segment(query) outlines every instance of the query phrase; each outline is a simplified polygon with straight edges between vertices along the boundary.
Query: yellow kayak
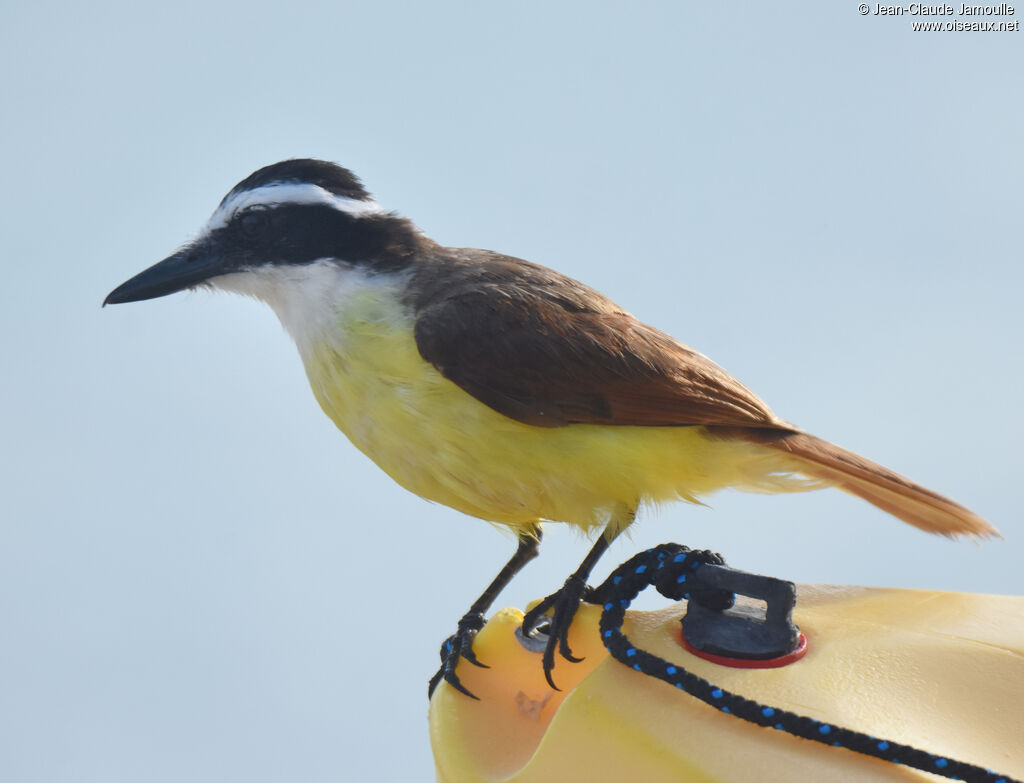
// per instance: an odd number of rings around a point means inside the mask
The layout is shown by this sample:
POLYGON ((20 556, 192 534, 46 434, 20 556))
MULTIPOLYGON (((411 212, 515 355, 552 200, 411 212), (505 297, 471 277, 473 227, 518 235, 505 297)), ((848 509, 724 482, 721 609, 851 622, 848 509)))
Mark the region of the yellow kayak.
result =
MULTIPOLYGON (((499 611, 478 634, 473 648, 486 670, 461 661, 456 673, 480 701, 471 700, 442 681, 431 699, 429 721, 438 780, 444 783, 641 782, 766 783, 800 780, 827 783, 943 780, 935 775, 744 722, 609 657, 598 635, 601 607, 583 605, 570 632, 570 647, 585 660, 577 665, 558 659, 553 676, 562 691, 553 691, 545 681, 538 652, 529 651, 516 634, 523 616, 517 608, 499 611)), ((779 668, 736 668, 696 657, 684 648, 680 623, 685 603, 655 612, 627 612, 623 630, 634 644, 731 692, 771 706, 1024 779, 1024 598, 860 587, 800 586, 794 620, 808 641, 804 657, 779 668)))

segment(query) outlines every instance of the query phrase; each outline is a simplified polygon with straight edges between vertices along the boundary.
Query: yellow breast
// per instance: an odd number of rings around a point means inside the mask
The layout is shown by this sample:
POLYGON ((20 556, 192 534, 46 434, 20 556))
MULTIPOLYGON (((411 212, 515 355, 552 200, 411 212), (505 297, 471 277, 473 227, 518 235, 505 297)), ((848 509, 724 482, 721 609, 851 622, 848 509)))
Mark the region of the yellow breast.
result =
POLYGON ((444 377, 418 354, 410 318, 393 299, 373 291, 351 298, 329 334, 301 349, 312 390, 324 411, 361 451, 404 487, 429 500, 442 503, 470 515, 522 529, 543 520, 567 522, 584 527, 603 525, 642 503, 695 498, 726 486, 765 491, 790 491, 807 488, 803 481, 778 472, 789 470, 777 453, 746 444, 712 440, 698 427, 627 427, 577 424, 558 428, 540 428, 513 421, 483 404, 444 377))

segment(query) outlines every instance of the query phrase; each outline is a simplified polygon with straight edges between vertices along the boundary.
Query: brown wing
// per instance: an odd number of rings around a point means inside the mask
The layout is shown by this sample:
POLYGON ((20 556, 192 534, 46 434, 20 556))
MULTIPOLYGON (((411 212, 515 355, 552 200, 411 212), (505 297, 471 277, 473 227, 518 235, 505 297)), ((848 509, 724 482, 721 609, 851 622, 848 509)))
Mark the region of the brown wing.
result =
POLYGON ((711 361, 667 335, 638 321, 599 293, 544 267, 482 251, 460 251, 461 257, 447 259, 422 273, 417 295, 415 336, 420 354, 450 380, 498 412, 530 425, 553 427, 576 423, 654 426, 714 425, 785 427, 755 395, 711 361))
POLYGON ((999 535, 991 525, 961 506, 873 462, 793 428, 779 419, 749 390, 708 359, 665 334, 642 323, 593 290, 543 267, 488 252, 444 249, 444 255, 430 259, 412 276, 410 299, 417 316, 415 334, 420 354, 446 377, 498 412, 527 424, 552 427, 578 423, 654 426, 707 425, 712 437, 751 442, 784 453, 795 470, 831 483, 922 529, 947 535, 999 535))

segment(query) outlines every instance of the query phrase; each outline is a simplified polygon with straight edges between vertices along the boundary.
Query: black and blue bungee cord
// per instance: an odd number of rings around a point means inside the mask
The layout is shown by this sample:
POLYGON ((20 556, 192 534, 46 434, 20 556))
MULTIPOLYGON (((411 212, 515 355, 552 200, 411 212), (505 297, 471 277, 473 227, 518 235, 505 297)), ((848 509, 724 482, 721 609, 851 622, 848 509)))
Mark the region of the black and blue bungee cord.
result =
MULTIPOLYGON (((967 783, 1022 783, 1015 779, 975 765, 935 754, 887 739, 876 737, 757 702, 726 690, 688 671, 678 664, 673 664, 634 645, 622 631, 626 610, 644 588, 653 585, 662 595, 672 600, 691 600, 691 575, 705 564, 723 565, 722 557, 709 551, 693 550, 677 544, 664 544, 634 556, 616 569, 604 583, 589 593, 586 601, 604 605, 599 626, 602 641, 613 658, 632 669, 665 682, 723 712, 757 725, 772 728, 809 740, 859 753, 967 783)), ((727 606, 732 597, 713 592, 700 595, 694 590, 696 599, 727 606)))

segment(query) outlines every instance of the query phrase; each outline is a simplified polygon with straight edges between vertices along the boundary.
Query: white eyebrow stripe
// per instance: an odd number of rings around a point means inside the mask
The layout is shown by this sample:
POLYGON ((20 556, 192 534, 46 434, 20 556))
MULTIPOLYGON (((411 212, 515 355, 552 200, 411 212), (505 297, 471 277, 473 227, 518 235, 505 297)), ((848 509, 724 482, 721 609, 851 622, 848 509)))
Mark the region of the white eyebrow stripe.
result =
POLYGON ((204 233, 225 227, 239 211, 255 205, 300 204, 323 204, 356 217, 388 213, 386 209, 371 199, 359 200, 336 195, 319 186, 309 183, 277 183, 238 193, 230 198, 217 208, 207 223, 204 233))

